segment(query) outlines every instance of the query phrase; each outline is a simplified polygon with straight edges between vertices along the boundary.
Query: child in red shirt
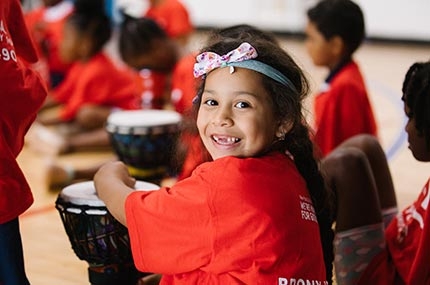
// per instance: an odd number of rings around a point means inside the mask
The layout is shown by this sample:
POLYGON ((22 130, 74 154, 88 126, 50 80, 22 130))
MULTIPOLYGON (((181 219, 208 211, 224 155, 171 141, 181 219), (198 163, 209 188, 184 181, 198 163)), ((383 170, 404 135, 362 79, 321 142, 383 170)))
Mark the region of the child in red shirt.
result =
MULTIPOLYGON (((188 40, 194 31, 194 27, 189 16, 188 10, 181 1, 175 0, 149 0, 149 9, 145 11, 144 17, 154 20, 170 39, 174 39, 175 43, 178 47, 180 55, 188 54, 188 40)), ((140 67, 140 72, 142 76, 142 83, 147 87, 142 97, 143 102, 148 104, 144 104, 144 108, 165 108, 164 104, 169 103, 171 91, 171 78, 162 71, 148 67, 140 67)), ((125 23, 128 17, 129 16, 125 15, 125 23)), ((128 24, 122 24, 126 26, 128 24)))
POLYGON ((37 61, 37 55, 25 25, 20 2, 16 0, 2 0, 0 4, 0 48, 2 52, 0 59, 0 84, 1 88, 0 105, 0 122, 2 133, 0 137, 0 242, 0 284, 29 284, 25 272, 18 216, 28 209, 33 202, 33 198, 30 187, 16 159, 22 149, 26 132, 36 117, 38 110, 41 106, 46 96, 46 87, 39 76, 26 66, 37 61))
POLYGON ((59 105, 58 112, 41 112, 38 119, 42 126, 35 126, 30 142, 30 146, 46 152, 62 153, 95 147, 110 147, 110 142, 108 136, 104 130, 106 120, 111 111, 117 109, 140 109, 139 89, 133 73, 127 69, 120 69, 103 50, 104 46, 110 39, 112 30, 110 21, 104 11, 103 1, 90 1, 80 0, 75 2, 75 10, 68 18, 65 24, 65 37, 61 45, 61 56, 67 62, 74 62, 65 80, 51 92, 50 96, 45 104, 45 108, 59 105), (66 136, 58 131, 47 130, 44 126, 55 126, 65 129, 66 136))
MULTIPOLYGON (((162 93, 166 92, 168 95, 163 98, 155 97, 154 93, 144 86, 148 82, 148 78, 142 78, 140 90, 141 97, 142 109, 152 108, 161 109, 173 109, 182 115, 186 115, 192 105, 192 101, 196 93, 196 79, 192 76, 192 71, 195 60, 195 53, 190 53, 184 54, 182 48, 174 39, 170 38, 160 26, 154 20, 147 18, 135 18, 125 15, 124 21, 121 25, 119 33, 119 46, 118 48, 121 59, 130 67, 138 71, 144 76, 151 70, 155 71, 164 78, 169 78, 169 84, 163 79, 162 93), (146 102, 149 91, 151 100, 146 102)), ((48 165, 48 183, 53 187, 70 183, 75 180, 86 179, 91 179, 99 167, 99 164, 84 168, 77 169, 56 164, 48 165)), ((195 166, 206 160, 200 152, 201 148, 197 148, 192 163, 186 164, 191 166, 185 170, 187 177, 195 167, 195 166)), ((191 144, 200 144, 200 140, 196 141, 194 133, 193 136, 184 136, 188 142, 183 145, 188 149, 191 144)), ((104 137, 108 134, 102 128, 98 133, 97 137, 104 137)), ((175 164, 175 169, 182 167, 182 161, 175 164)), ((160 85, 154 82, 158 86, 160 85)))
POLYGON ((271 42, 257 38, 250 38, 248 42, 232 39, 213 42, 198 56, 194 71, 196 77, 204 76, 195 103, 199 134, 213 161, 201 164, 191 175, 169 188, 165 187, 155 191, 134 191, 132 187, 136 181, 128 175, 127 169, 122 162, 104 164, 94 177, 95 187, 100 198, 104 201, 111 213, 129 229, 132 250, 137 269, 163 274, 160 284, 289 284, 293 282, 328 284, 322 244, 329 245, 319 237, 327 237, 331 229, 328 217, 323 211, 326 194, 323 181, 314 158, 312 144, 302 111, 302 102, 308 90, 308 84, 301 70, 283 49, 271 42))
MULTIPOLYGON (((414 203, 398 214, 394 188, 385 155, 380 145, 375 138, 368 135, 360 135, 347 140, 324 159, 322 166, 329 184, 336 190, 337 198, 336 233, 334 245, 336 254, 335 261, 337 284, 413 285, 418 284, 430 284, 430 212, 428 208, 430 193, 430 180, 426 181, 422 190, 414 203)), ((402 89, 405 114, 409 119, 405 128, 408 136, 409 148, 418 161, 430 161, 430 122, 429 118, 430 70, 430 62, 417 62, 412 65, 406 74, 402 89)))
MULTIPOLYGON (((119 49, 123 59, 127 64, 138 70, 143 68, 163 72, 170 79, 169 96, 166 100, 165 109, 174 108, 174 110, 183 115, 182 122, 187 125, 189 119, 192 102, 197 90, 196 80, 192 75, 192 71, 195 60, 195 53, 185 53, 177 41, 168 36, 157 22, 149 18, 144 17, 139 19, 128 18, 123 24, 121 31, 119 49)), ((181 136, 180 145, 178 149, 186 158, 177 162, 179 171, 179 179, 189 176, 196 166, 206 160, 206 153, 202 151, 200 139, 193 129, 190 133, 183 133, 181 136)))
POLYGON ((355 135, 363 133, 377 136, 377 127, 365 83, 360 70, 352 55, 360 45, 365 35, 363 14, 359 6, 350 0, 342 1, 323 0, 318 2, 315 6, 308 10, 308 23, 306 29, 306 48, 315 65, 329 68, 329 74, 314 100, 315 134, 314 139, 322 154, 326 155, 343 141, 355 135))

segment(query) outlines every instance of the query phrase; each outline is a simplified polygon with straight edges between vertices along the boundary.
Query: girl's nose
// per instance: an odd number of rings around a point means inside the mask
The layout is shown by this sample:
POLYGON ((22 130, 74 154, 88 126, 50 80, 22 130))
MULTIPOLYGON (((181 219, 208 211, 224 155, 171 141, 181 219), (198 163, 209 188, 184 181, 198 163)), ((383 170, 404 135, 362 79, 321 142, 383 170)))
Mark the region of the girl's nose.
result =
POLYGON ((230 126, 234 123, 233 122, 230 109, 220 107, 215 113, 213 118, 212 121, 213 124, 219 126, 230 126))

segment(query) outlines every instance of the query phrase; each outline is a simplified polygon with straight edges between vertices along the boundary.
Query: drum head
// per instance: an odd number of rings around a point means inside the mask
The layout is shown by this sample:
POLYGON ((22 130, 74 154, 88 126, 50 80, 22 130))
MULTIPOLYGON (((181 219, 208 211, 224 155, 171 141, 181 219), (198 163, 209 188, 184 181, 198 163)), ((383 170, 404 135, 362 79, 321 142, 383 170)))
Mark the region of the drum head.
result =
POLYGON ((162 129, 171 126, 175 127, 174 130, 177 130, 177 126, 181 120, 181 115, 175 111, 163 110, 128 110, 126 111, 121 111, 115 112, 109 115, 106 128, 108 132, 122 134, 143 134, 152 133, 151 129, 158 127, 162 129))
MULTIPOLYGON (((73 184, 66 187, 61 191, 60 196, 64 201, 77 205, 85 205, 95 207, 105 207, 104 202, 100 199, 98 197, 95 190, 94 181, 86 181, 73 184)), ((147 190, 155 190, 160 189, 158 185, 152 183, 141 181, 136 181, 135 188, 136 189, 144 191, 147 190)))

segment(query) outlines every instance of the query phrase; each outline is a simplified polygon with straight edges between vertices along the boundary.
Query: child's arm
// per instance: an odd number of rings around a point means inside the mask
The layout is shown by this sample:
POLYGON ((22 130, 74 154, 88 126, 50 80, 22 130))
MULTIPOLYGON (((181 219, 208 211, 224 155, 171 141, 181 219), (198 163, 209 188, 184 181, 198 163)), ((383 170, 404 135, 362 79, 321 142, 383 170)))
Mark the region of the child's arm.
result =
POLYGON ((134 191, 133 187, 136 181, 133 177, 129 176, 128 170, 124 163, 118 161, 113 162, 109 162, 103 165, 97 172, 94 177, 94 182, 97 193, 99 197, 106 205, 111 214, 120 222, 126 226, 125 203, 126 199, 129 194, 134 191))

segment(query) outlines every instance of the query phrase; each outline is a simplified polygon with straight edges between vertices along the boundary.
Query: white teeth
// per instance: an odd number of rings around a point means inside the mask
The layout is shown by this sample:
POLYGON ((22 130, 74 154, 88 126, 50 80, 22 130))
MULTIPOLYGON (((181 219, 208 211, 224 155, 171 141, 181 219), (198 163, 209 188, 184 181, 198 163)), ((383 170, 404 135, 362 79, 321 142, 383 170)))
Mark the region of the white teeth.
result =
POLYGON ((240 139, 239 138, 231 137, 223 137, 213 136, 213 138, 217 143, 224 144, 232 144, 240 141, 240 139))

